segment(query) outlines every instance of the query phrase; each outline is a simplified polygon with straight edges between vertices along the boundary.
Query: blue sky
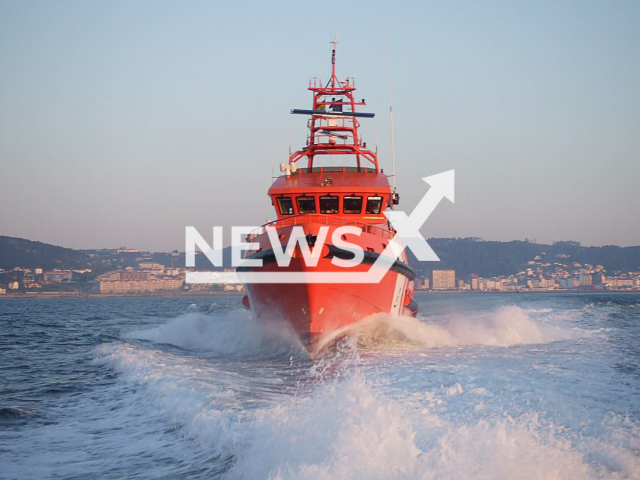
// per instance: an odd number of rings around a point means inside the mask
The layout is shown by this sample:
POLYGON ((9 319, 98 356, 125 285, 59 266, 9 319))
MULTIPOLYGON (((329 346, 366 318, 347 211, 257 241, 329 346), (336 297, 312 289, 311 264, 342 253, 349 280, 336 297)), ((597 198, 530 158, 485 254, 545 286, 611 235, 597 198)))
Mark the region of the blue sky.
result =
POLYGON ((289 109, 309 107, 308 78, 328 78, 331 36, 338 34, 338 74, 355 77, 358 92, 378 118, 364 122, 363 134, 370 147, 378 143, 382 165, 390 172, 389 127, 384 42, 386 36, 392 75, 401 208, 411 211, 428 187, 419 178, 451 169, 457 170, 456 205, 443 203, 424 226, 426 236, 474 236, 492 239, 578 240, 587 245, 640 244, 640 92, 640 2, 344 2, 339 9, 309 2, 12 2, 0 1, 0 233, 78 248, 129 246, 159 251, 183 247, 185 225, 194 225, 205 235, 213 225, 256 225, 274 217, 267 195, 272 166, 286 160, 289 146, 299 148, 305 141, 305 118, 289 116, 289 109))

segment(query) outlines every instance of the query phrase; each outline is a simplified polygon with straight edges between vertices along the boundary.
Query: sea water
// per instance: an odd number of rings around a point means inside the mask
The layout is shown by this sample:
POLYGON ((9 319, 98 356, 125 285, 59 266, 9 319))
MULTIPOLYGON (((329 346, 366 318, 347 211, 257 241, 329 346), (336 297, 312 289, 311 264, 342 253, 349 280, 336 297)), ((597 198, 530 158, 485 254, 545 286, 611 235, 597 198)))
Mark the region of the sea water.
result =
POLYGON ((257 325, 236 297, 0 299, 0 478, 57 478, 392 479, 640 479, 640 294, 480 294, 476 295, 418 295, 419 319, 375 316, 350 329, 348 337, 319 359, 310 360, 302 347, 289 336, 257 325))

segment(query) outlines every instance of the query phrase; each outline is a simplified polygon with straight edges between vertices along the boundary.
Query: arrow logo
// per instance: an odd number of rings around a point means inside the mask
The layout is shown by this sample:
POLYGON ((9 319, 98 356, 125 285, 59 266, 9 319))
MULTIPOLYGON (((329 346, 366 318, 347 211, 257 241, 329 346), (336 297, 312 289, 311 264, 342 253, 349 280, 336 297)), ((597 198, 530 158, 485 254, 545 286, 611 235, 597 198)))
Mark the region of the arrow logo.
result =
POLYGON ((404 211, 394 211, 384 212, 406 247, 410 248, 419 261, 439 261, 438 257, 419 230, 444 197, 454 203, 455 169, 421 179, 431 186, 427 193, 421 200, 408 217, 404 211))
POLYGON ((391 239, 384 250, 379 256, 369 271, 361 272, 317 272, 313 271, 293 272, 244 272, 240 274, 233 272, 187 272, 186 279, 187 283, 342 283, 359 283, 364 284, 379 283, 407 247, 411 249, 419 261, 439 261, 439 259, 419 230, 444 197, 454 203, 454 170, 422 178, 431 187, 408 217, 404 211, 394 211, 384 212, 386 216, 396 231, 395 237, 391 239))

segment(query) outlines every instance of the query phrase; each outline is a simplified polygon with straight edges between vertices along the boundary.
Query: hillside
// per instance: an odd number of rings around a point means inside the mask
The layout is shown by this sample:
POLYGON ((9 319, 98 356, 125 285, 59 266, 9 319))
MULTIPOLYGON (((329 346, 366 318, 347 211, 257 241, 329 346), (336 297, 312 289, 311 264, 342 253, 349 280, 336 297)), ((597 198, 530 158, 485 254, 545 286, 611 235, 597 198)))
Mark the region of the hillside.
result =
POLYGON ((7 270, 17 267, 50 269, 57 268, 83 268, 88 266, 88 258, 86 254, 76 250, 25 239, 6 236, 0 236, 0 268, 7 270))
POLYGON ((494 241, 486 241, 474 238, 434 238, 427 240, 442 262, 418 262, 410 252, 410 264, 423 276, 432 270, 446 268, 455 270, 458 278, 464 278, 474 273, 484 277, 492 277, 513 274, 527 267, 527 262, 537 256, 541 256, 543 261, 551 263, 565 263, 577 262, 582 264, 603 265, 608 272, 619 271, 640 270, 640 246, 626 247, 613 246, 585 247, 576 242, 557 242, 551 245, 519 241, 502 242, 494 241))
MULTIPOLYGON (((520 241, 501 242, 497 241, 486 241, 475 238, 434 238, 427 240, 440 258, 441 262, 418 262, 409 250, 410 263, 420 276, 427 276, 432 269, 455 269, 457 278, 466 278, 475 273, 485 277, 506 276, 525 269, 528 261, 539 255, 543 262, 569 264, 573 262, 603 265, 608 272, 640 270, 640 246, 628 247, 609 246, 595 247, 584 247, 575 242, 559 242, 549 245, 520 241)), ((93 268, 95 273, 125 266, 136 266, 143 255, 146 259, 174 267, 184 267, 184 254, 174 255, 170 253, 118 254, 111 250, 87 250, 81 251, 13 237, 0 236, 0 268, 7 270, 18 267, 51 269, 56 268, 93 268)), ((196 268, 205 270, 213 268, 204 255, 197 255, 196 268)), ((223 255, 226 265, 230 265, 231 249, 226 247, 223 255)))

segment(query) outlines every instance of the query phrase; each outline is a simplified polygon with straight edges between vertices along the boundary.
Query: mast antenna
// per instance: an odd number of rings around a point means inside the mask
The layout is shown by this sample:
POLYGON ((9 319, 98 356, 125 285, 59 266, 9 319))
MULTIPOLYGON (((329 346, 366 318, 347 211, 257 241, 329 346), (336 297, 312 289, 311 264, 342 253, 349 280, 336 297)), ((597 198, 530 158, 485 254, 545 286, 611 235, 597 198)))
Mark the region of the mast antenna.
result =
POLYGON ((337 33, 331 42, 332 46, 332 56, 331 60, 332 66, 332 75, 328 85, 330 84, 332 88, 335 88, 337 81, 339 85, 339 82, 336 75, 336 56, 337 44, 339 43, 337 37, 337 33))
POLYGON ((396 166, 395 143, 395 134, 394 123, 393 104, 391 80, 391 75, 390 71, 388 49, 387 47, 386 36, 383 36, 385 55, 388 86, 389 105, 390 117, 391 141, 392 170, 392 180, 393 192, 396 193, 396 166))

